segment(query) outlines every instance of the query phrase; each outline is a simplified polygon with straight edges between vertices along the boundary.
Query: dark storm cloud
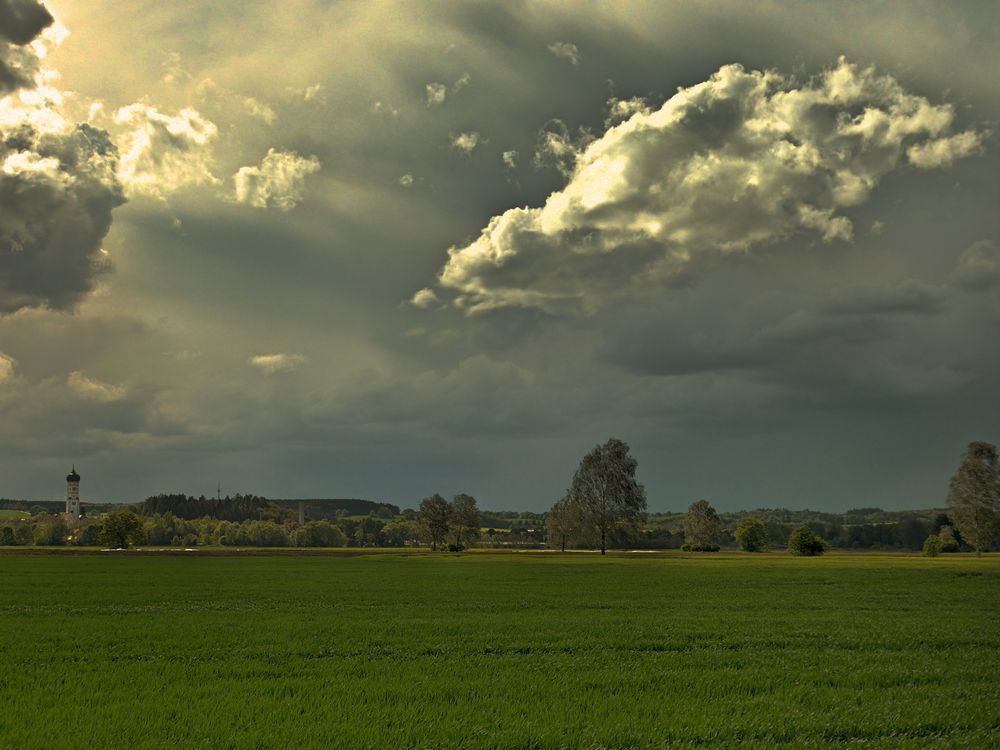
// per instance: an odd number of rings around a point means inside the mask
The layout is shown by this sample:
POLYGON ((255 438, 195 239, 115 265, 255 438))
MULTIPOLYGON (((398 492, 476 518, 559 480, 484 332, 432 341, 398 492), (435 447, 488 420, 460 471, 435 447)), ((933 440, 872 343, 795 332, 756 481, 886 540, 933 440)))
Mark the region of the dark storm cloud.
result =
POLYGON ((825 360, 842 360, 853 349, 875 345, 889 336, 891 328, 887 321, 866 314, 862 317, 833 316, 790 308, 756 311, 744 308, 738 321, 694 316, 647 322, 636 327, 626 324, 620 332, 612 332, 606 351, 608 359, 637 374, 666 376, 724 372, 731 370, 755 371, 756 375, 800 369, 802 362, 831 367, 825 360))
POLYGON ((26 124, 0 132, 0 159, 5 165, 0 177, 0 315, 24 308, 42 306, 69 310, 91 291, 107 264, 100 252, 101 244, 110 227, 112 209, 124 202, 122 190, 116 176, 117 152, 107 133, 82 123, 67 133, 41 133, 26 124))
POLYGON ((942 311, 944 290, 915 279, 908 279, 884 287, 864 286, 838 291, 824 308, 826 312, 838 315, 924 314, 932 314, 942 311))
POLYGON ((73 127, 53 108, 60 95, 47 90, 33 79, 41 51, 25 47, 55 20, 43 6, 31 0, 0 0, 0 94, 41 86, 27 98, 12 95, 3 99, 0 139, 0 315, 12 313, 24 308, 44 306, 69 310, 94 288, 98 276, 109 267, 100 252, 102 241, 111 226, 111 210, 125 201, 117 177, 117 151, 107 132, 83 123, 73 127))
POLYGON ((36 382, 18 379, 8 383, 0 399, 0 414, 11 428, 0 434, 0 445, 7 456, 89 455, 102 450, 113 450, 126 446, 131 442, 141 444, 155 428, 155 401, 157 389, 146 385, 137 387, 105 381, 80 370, 73 370, 63 377, 55 377, 36 382), (78 425, 78 429, 67 429, 66 424, 78 425))
POLYGON ((32 84, 32 76, 35 70, 35 56, 21 48, 31 42, 47 27, 53 23, 54 18, 43 5, 32 0, 0 0, 0 95, 32 84))
POLYGON ((53 457, 83 457, 105 452, 118 456, 119 452, 139 449, 155 440, 161 447, 177 437, 168 406, 160 400, 183 362, 175 362, 170 352, 169 335, 133 316, 64 315, 45 309, 33 309, 0 318, 0 345, 17 366, 0 389, 0 451, 8 457, 9 466, 30 458, 42 460, 53 457))

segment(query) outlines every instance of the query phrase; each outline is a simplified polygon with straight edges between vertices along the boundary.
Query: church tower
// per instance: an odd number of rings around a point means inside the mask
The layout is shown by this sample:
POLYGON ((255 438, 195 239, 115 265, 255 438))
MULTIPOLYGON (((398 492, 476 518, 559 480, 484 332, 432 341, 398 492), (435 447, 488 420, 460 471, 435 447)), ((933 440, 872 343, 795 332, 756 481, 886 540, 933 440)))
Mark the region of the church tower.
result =
POLYGON ((77 521, 80 517, 79 483, 81 478, 79 474, 75 471, 75 464, 70 474, 66 476, 67 486, 67 494, 65 514, 67 523, 71 523, 77 521))

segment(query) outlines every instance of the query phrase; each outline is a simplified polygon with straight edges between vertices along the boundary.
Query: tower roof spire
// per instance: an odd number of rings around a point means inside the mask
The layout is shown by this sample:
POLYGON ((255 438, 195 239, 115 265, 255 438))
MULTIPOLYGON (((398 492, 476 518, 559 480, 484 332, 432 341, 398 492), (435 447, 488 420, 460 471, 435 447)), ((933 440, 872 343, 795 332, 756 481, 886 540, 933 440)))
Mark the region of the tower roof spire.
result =
POLYGON ((75 471, 75 462, 71 472, 66 478, 67 482, 79 482, 81 478, 79 474, 75 471))

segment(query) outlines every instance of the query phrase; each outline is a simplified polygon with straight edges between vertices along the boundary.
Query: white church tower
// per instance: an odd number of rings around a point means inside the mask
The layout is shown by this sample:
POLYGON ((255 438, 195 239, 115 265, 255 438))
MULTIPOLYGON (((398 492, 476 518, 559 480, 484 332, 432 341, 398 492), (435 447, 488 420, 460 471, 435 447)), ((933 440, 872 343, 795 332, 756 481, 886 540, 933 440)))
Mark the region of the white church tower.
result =
POLYGON ((65 514, 67 523, 71 523, 77 521, 80 517, 80 509, 79 486, 81 477, 75 470, 75 464, 70 474, 66 476, 67 486, 67 494, 65 514))

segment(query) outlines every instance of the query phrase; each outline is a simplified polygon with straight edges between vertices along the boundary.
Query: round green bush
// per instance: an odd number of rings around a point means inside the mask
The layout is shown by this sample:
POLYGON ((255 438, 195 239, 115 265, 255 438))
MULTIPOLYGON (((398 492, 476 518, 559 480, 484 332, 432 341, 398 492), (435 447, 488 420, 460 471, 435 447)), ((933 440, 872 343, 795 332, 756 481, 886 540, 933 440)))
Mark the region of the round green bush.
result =
POLYGON ((788 553, 799 556, 815 556, 823 554, 827 548, 827 544, 821 537, 817 536, 807 524, 803 524, 792 532, 788 544, 788 553))

